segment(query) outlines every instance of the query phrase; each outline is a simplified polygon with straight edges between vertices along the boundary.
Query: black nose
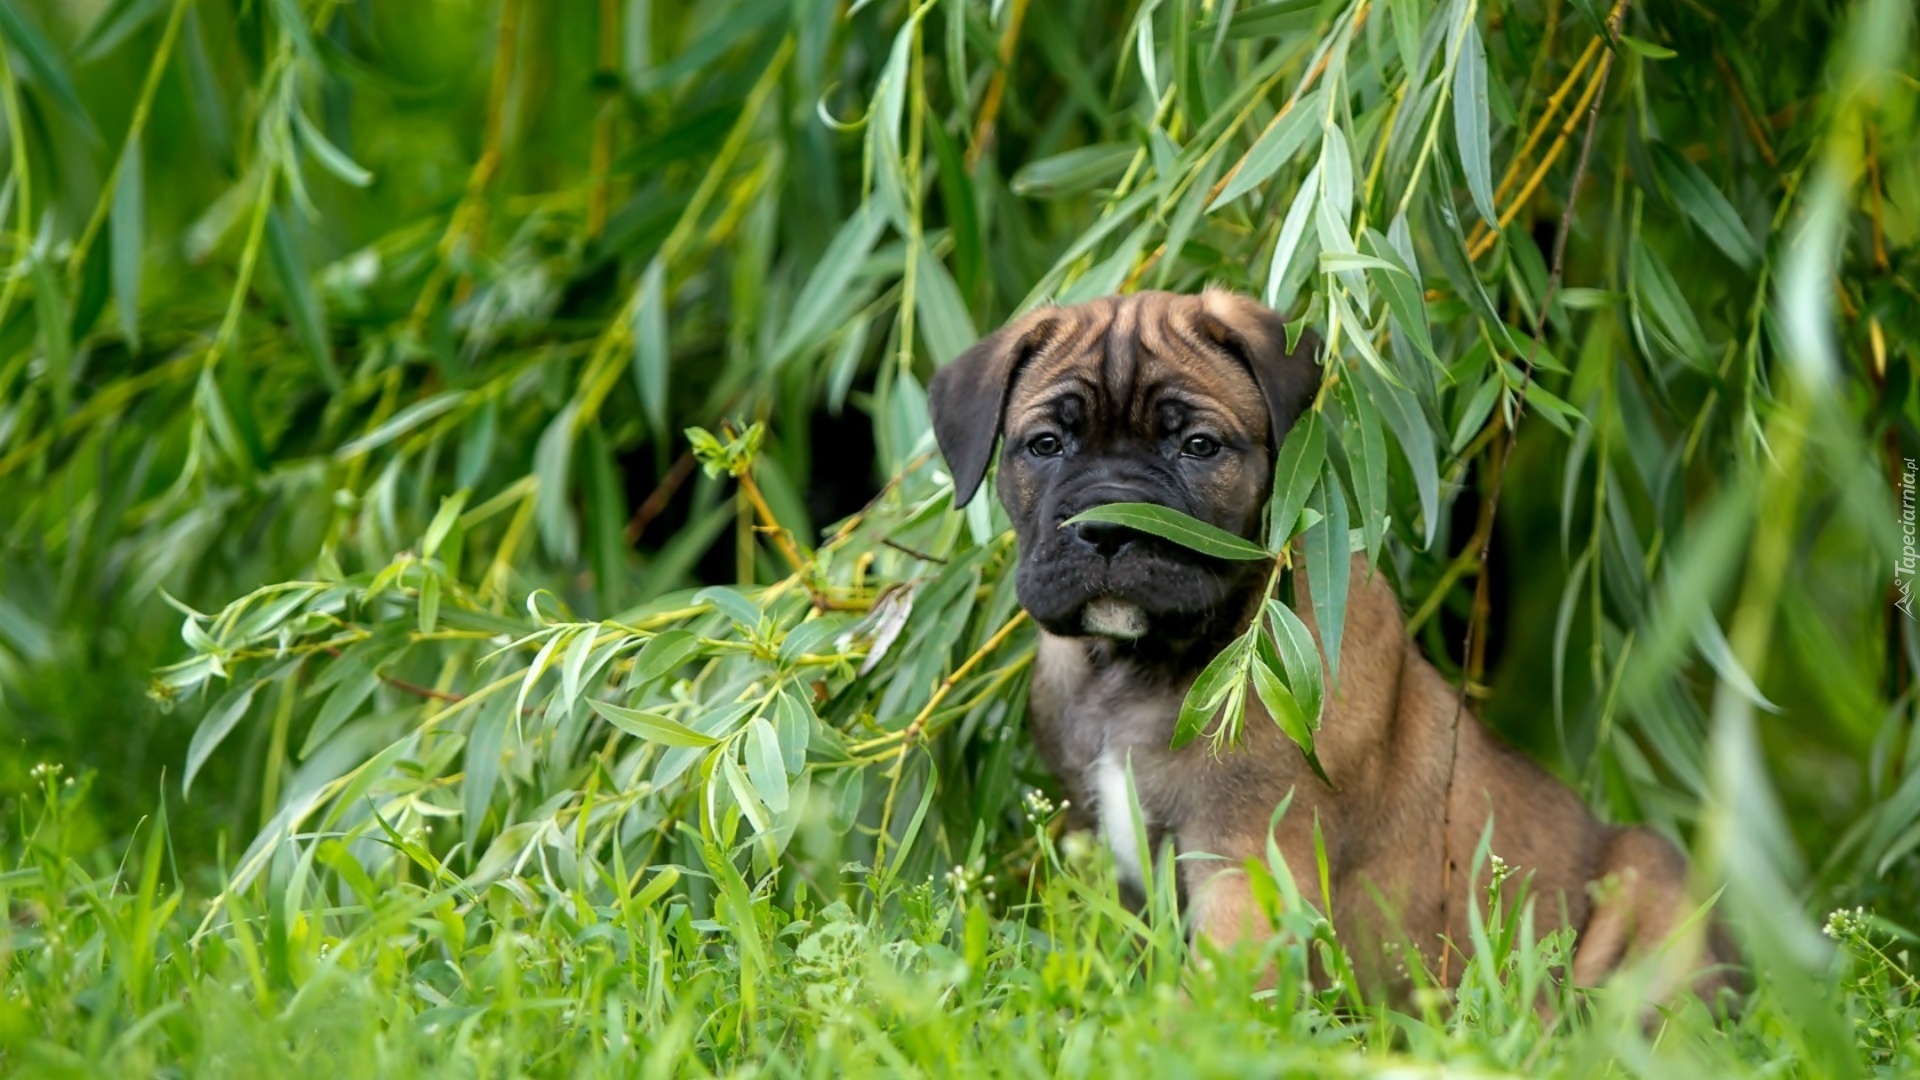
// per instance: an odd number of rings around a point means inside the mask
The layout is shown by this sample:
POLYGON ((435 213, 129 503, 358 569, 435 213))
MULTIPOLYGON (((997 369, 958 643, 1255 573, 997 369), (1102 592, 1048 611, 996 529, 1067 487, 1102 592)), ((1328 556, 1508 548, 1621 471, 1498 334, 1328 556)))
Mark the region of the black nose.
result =
POLYGON ((1141 534, 1133 529, 1117 524, 1101 522, 1086 522, 1075 526, 1075 534, 1081 542, 1089 545, 1101 556, 1111 559, 1129 547, 1141 534))

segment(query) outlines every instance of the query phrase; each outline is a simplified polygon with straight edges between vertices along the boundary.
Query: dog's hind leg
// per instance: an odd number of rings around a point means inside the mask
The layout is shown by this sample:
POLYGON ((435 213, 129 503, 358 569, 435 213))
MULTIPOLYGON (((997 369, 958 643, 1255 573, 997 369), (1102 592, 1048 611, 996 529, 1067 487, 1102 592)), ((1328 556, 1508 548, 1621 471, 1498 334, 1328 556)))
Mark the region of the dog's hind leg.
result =
POLYGON ((1733 958, 1718 929, 1703 919, 1689 923, 1695 907, 1688 894, 1686 860, 1666 838, 1643 825, 1618 829, 1601 849, 1590 888, 1594 893, 1592 910, 1578 937, 1571 973, 1576 986, 1594 986, 1606 980, 1623 965, 1658 955, 1652 985, 1647 988, 1648 999, 1661 1002, 1685 984, 1710 1002, 1721 987, 1731 985, 1721 965, 1733 958))

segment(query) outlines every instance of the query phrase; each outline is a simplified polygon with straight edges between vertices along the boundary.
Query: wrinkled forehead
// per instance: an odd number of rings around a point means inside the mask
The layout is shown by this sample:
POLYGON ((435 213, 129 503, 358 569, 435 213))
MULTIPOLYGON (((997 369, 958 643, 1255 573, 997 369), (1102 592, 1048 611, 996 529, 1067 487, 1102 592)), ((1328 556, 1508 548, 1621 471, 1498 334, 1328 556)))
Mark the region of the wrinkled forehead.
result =
POLYGON ((1197 326, 1198 300, 1171 294, 1137 294, 1053 309, 1038 316, 1048 322, 1036 350, 1019 371, 1007 402, 1003 430, 1013 433, 1068 420, 1101 430, 1128 430, 1151 434, 1165 426, 1175 413, 1184 421, 1202 421, 1225 433, 1254 443, 1267 438, 1267 410, 1257 384, 1244 364, 1207 337, 1197 326))

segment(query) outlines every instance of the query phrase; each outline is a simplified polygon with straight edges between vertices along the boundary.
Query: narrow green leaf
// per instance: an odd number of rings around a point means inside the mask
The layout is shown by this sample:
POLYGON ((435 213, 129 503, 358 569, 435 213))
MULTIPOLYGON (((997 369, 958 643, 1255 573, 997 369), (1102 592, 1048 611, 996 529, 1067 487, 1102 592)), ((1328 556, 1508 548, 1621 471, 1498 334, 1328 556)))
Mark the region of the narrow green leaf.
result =
POLYGON ((1322 484, 1315 488, 1309 505, 1322 513, 1323 519, 1305 532, 1305 552, 1313 609, 1323 645, 1328 670, 1337 684, 1339 657, 1346 611, 1350 566, 1348 513, 1344 493, 1335 470, 1330 467, 1324 472, 1322 484))
POLYGON ((328 696, 308 733, 299 755, 303 760, 308 758, 350 719, 355 715, 376 690, 378 679, 374 666, 370 664, 359 673, 335 686, 328 696))
POLYGON ((140 140, 131 140, 126 147, 109 214, 109 237, 113 293, 121 329, 131 350, 137 353, 140 349, 139 312, 145 233, 144 157, 140 140))
MULTIPOLYGON (((940 123, 926 126, 926 134, 935 151, 942 202, 953 243, 954 276, 963 295, 976 294, 983 279, 985 262, 980 211, 975 187, 965 167, 964 157, 956 139, 948 134, 940 123)), ((964 72, 956 72, 955 78, 965 78, 964 72)), ((958 15, 961 6, 955 5, 952 10, 958 15)), ((954 41, 951 46, 957 50, 961 45, 954 41)), ((962 94, 956 100, 966 100, 962 94)))
POLYGON ((1385 530, 1387 497, 1387 473, 1386 450, 1379 413, 1369 393, 1357 380, 1341 380, 1343 403, 1348 406, 1359 437, 1351 446, 1357 457, 1353 474, 1356 501, 1361 514, 1360 526, 1369 563, 1376 557, 1385 530))
POLYGON ((1341 245, 1340 250, 1351 250, 1351 216, 1354 193, 1352 154, 1346 135, 1336 124, 1321 118, 1321 199, 1323 212, 1328 213, 1336 227, 1325 231, 1322 237, 1323 248, 1331 248, 1336 244, 1341 245))
POLYGON ((629 681, 630 688, 638 689, 678 669, 703 648, 697 635, 683 629, 671 629, 655 635, 636 655, 629 681))
POLYGON ((1131 143, 1104 143, 1081 147, 1031 162, 1017 170, 1008 183, 1014 194, 1037 199, 1056 198, 1082 193, 1119 178, 1137 152, 1131 143))
MULTIPOLYGON (((89 249, 79 269, 78 279, 72 292, 68 321, 68 341, 78 343, 84 342, 95 326, 111 295, 113 287, 113 253, 109 242, 97 244, 89 249)), ((106 239, 112 239, 110 227, 106 239)))
POLYGON ((132 33, 165 9, 169 0, 113 0, 95 16, 75 48, 82 65, 98 58, 111 50, 132 33))
POLYGON ((750 633, 759 625, 762 613, 759 607, 737 590, 727 586, 711 586, 696 593, 693 598, 694 603, 708 603, 744 630, 750 633))
POLYGON ((638 910, 645 910, 650 907, 676 885, 681 879, 680 868, 670 865, 661 868, 655 873, 654 878, 634 897, 634 907, 638 910))
POLYGON ((1140 253, 1149 234, 1158 228, 1157 222, 1146 220, 1130 232, 1105 259, 1075 280, 1058 295, 1056 302, 1064 305, 1091 300, 1117 292, 1138 262, 1140 253))
POLYGON ((770 354, 769 364, 777 368, 814 341, 838 306, 855 273, 866 259, 887 223, 885 215, 873 202, 863 204, 841 227, 792 305, 792 314, 770 354))
POLYGON ((1339 251, 1323 250, 1319 258, 1319 267, 1322 272, 1335 273, 1369 270, 1377 272, 1392 272, 1405 273, 1396 264, 1385 259, 1355 251, 1339 251))
POLYGON ((666 313, 665 264, 657 255, 648 265, 638 286, 639 302, 635 312, 633 329, 634 339, 633 371, 643 411, 651 432, 663 436, 669 431, 667 415, 668 377, 670 362, 666 313))
POLYGON ((944 364, 978 340, 979 335, 956 285, 943 264, 922 245, 919 249, 914 301, 921 333, 936 364, 944 364))
POLYGON ((807 752, 811 741, 815 715, 813 709, 804 694, 789 686, 781 691, 775 706, 774 726, 778 739, 783 765, 788 773, 798 775, 804 770, 807 752))
POLYGON ((463 833, 469 851, 474 850, 498 781, 509 718, 508 704, 505 698, 496 696, 481 707, 469 732, 464 752, 464 780, 460 783, 463 811, 463 833))
POLYGON ((1380 287, 1396 329, 1420 354, 1437 365, 1441 362, 1434 348, 1427 320, 1424 298, 1419 282, 1402 262, 1400 255, 1391 244, 1381 242, 1370 229, 1362 242, 1381 263, 1369 276, 1380 287))
POLYGON ((325 137, 324 133, 305 115, 304 111, 296 107, 292 111, 295 129, 304 147, 309 151, 325 170, 351 186, 364 188, 371 184, 373 175, 325 137))
POLYGON ((1555 727, 1564 746, 1566 739, 1565 712, 1565 679, 1567 654, 1573 620, 1588 582, 1586 574, 1593 552, 1590 546, 1580 554, 1568 572, 1556 614, 1552 653, 1553 673, 1553 696, 1555 727))
POLYGON ((1271 559, 1275 555, 1257 544, 1167 507, 1145 503, 1113 503, 1087 510, 1061 523, 1061 529, 1084 522, 1104 522, 1122 525, 1175 543, 1199 553, 1222 559, 1248 561, 1271 559))
POLYGON ((345 460, 379 447, 444 414, 464 402, 468 395, 462 391, 447 391, 409 405, 373 431, 342 445, 334 454, 338 459, 345 460))
POLYGON ((1317 410, 1307 410, 1286 435, 1275 463, 1272 494, 1269 505, 1269 547, 1278 550, 1299 531, 1296 526, 1313 486, 1319 478, 1325 458, 1325 435, 1322 416, 1317 410))
POLYGON ((589 698, 588 705, 610 724, 620 730, 643 740, 673 747, 702 748, 717 745, 719 740, 699 732, 673 719, 654 713, 649 713, 614 705, 604 701, 589 698))
POLYGON ((589 627, 573 636, 561 663, 562 687, 560 701, 561 712, 566 712, 571 710, 581 691, 588 669, 588 660, 592 655, 597 631, 589 627))
POLYGON ((1227 697, 1237 680, 1245 677, 1242 662, 1250 645, 1249 636, 1242 636, 1226 647, 1213 659, 1196 679, 1183 700, 1170 746, 1177 750, 1202 733, 1227 697))
POLYGON ((1240 169, 1206 209, 1210 213, 1224 207, 1265 181, 1289 162, 1319 129, 1321 91, 1316 89, 1305 96, 1277 123, 1263 133, 1243 158, 1240 169))
POLYGON ((1471 397, 1467 399, 1454 432, 1450 448, 1455 455, 1459 454, 1479 431, 1495 404, 1503 385, 1497 376, 1489 375, 1478 386, 1471 397))
POLYGON ((787 809, 789 798, 789 781, 778 734, 765 716, 753 718, 748 726, 745 735, 744 757, 748 775, 770 810, 777 814, 782 813, 787 809))
POLYGON ((423 537, 421 544, 421 557, 433 559, 451 529, 458 520, 469 495, 469 491, 463 488, 452 496, 443 498, 423 537))
POLYGON ((182 797, 189 796, 193 781, 208 759, 250 709, 255 693, 261 684, 257 679, 232 687, 209 709, 196 727, 189 744, 182 780, 182 797))
POLYGON ((441 579, 439 573, 429 569, 422 582, 419 592, 417 625, 422 634, 432 634, 437 626, 441 596, 441 579))
POLYGON ((0 2, 0 42, 12 44, 24 61, 27 69, 53 98, 63 112, 92 144, 98 145, 101 141, 99 133, 81 102, 64 60, 30 19, 21 4, 0 2))
POLYGON ((549 668, 558 650, 571 636, 565 628, 559 628, 549 632, 541 648, 524 673, 515 703, 514 713, 517 718, 527 711, 527 701, 533 689, 549 668))
POLYGON ((1207 196, 1224 161, 1224 156, 1216 155, 1206 159, 1194 177, 1192 185, 1176 209, 1168 225, 1164 241, 1165 253, 1154 268, 1155 287, 1166 287, 1180 263, 1180 256, 1206 208, 1207 196))
POLYGON ((821 615, 804 621, 785 633, 780 642, 779 655, 783 662, 792 663, 801 657, 831 646, 833 638, 847 631, 851 620, 831 615, 821 615))
POLYGON ((1725 684, 1757 707, 1773 714, 1782 711, 1758 687, 1751 676, 1740 663, 1710 609, 1702 607, 1691 627, 1694 643, 1725 684))
POLYGON ((1277 672, 1273 670, 1266 656, 1258 656, 1252 667, 1252 678, 1256 693, 1277 727, 1304 752, 1312 752, 1314 745, 1313 731, 1309 729, 1303 709, 1277 672))
POLYGON ((1423 526, 1423 546, 1431 545, 1439 519, 1439 481, 1433 436, 1424 413, 1409 390, 1386 383, 1369 369, 1362 367, 1360 371, 1372 401, 1391 430, 1412 474, 1421 507, 1423 526))
POLYGON ((1761 251, 1747 226, 1730 202, 1697 165, 1664 143, 1653 143, 1650 149, 1656 168, 1681 209, 1706 235, 1711 242, 1743 269, 1752 270, 1761 259, 1761 251))
POLYGON ((538 441, 534 453, 534 473, 537 482, 534 517, 543 546, 548 554, 563 563, 572 563, 578 555, 579 526, 571 500, 570 478, 575 446, 575 419, 578 414, 578 401, 570 401, 550 422, 538 441))
POLYGON ((1622 33, 1619 37, 1620 42, 1633 52, 1651 59, 1658 60, 1671 59, 1679 54, 1674 50, 1634 36, 1622 33))
POLYGON ((1270 598, 1265 605, 1268 633, 1281 660, 1289 688, 1301 707, 1308 729, 1317 730, 1320 726, 1325 698, 1325 682, 1320 651, 1306 625, 1292 609, 1278 600, 1270 598))
POLYGON ((1337 320, 1345 330, 1344 338, 1360 356, 1364 363, 1370 367, 1384 380, 1397 383, 1399 379, 1387 366, 1372 344, 1372 330, 1355 312, 1349 304, 1343 289, 1330 288, 1326 294, 1330 311, 1329 321, 1337 320))
POLYGON ((327 330, 324 309, 317 293, 313 290, 281 210, 276 206, 268 212, 266 235, 269 258, 284 293, 288 317, 300 342, 321 373, 328 388, 337 392, 345 386, 335 363, 327 330))
POLYGON ((837 776, 828 813, 828 826, 837 835, 846 835, 857 821, 865 798, 865 770, 850 768, 832 770, 837 776))
MULTIPOLYGON (((716 753, 719 768, 736 803, 751 825, 756 835, 768 832, 771 827, 763 795, 748 778, 730 753, 723 751, 716 753)), ((711 800, 713 795, 712 780, 708 778, 708 790, 705 794, 711 800)), ((746 919, 751 920, 751 915, 742 913, 746 919)), ((725 839, 730 836, 728 832, 722 834, 725 839)))
POLYGON ((1633 246, 1634 268, 1633 284, 1636 297, 1645 305, 1678 359, 1703 372, 1712 372, 1709 346, 1689 303, 1662 259, 1644 243, 1636 241, 1633 246))
POLYGON ((1464 27, 1453 87, 1455 129, 1458 145, 1470 192, 1477 209, 1488 225, 1497 228, 1491 173, 1490 151, 1491 137, 1488 105, 1487 66, 1484 45, 1476 24, 1470 20, 1464 27))
POLYGON ((33 285, 35 316, 46 361, 48 379, 52 385, 57 413, 63 417, 70 408, 73 391, 73 347, 66 300, 58 272, 44 253, 36 249, 26 257, 33 285))
MULTIPOLYGON (((1419 0, 1391 0, 1391 15, 1394 28, 1396 45, 1405 72, 1417 81, 1421 73, 1417 71, 1422 27, 1419 0)), ((1404 116, 1400 122, 1407 122, 1404 116)))
POLYGON ((1249 6, 1234 16, 1226 31, 1226 36, 1230 41, 1278 36, 1314 28, 1319 22, 1318 10, 1324 6, 1319 0, 1279 0, 1274 2, 1249 6))

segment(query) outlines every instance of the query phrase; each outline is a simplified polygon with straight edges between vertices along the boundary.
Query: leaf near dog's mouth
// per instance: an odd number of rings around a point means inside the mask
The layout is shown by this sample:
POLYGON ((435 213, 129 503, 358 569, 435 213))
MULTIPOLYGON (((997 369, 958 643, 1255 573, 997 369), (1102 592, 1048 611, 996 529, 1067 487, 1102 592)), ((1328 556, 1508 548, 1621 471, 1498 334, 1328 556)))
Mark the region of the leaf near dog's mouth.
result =
POLYGON ((1168 507, 1157 504, 1133 502, 1107 504, 1084 511, 1061 523, 1059 529, 1088 521, 1121 525, 1171 542, 1199 553, 1217 558, 1238 561, 1258 561, 1275 559, 1277 554, 1257 544, 1168 507))

